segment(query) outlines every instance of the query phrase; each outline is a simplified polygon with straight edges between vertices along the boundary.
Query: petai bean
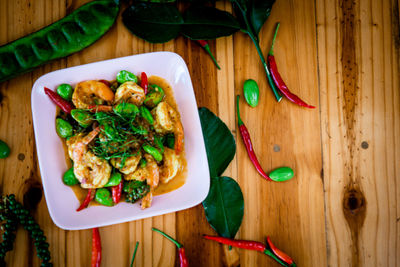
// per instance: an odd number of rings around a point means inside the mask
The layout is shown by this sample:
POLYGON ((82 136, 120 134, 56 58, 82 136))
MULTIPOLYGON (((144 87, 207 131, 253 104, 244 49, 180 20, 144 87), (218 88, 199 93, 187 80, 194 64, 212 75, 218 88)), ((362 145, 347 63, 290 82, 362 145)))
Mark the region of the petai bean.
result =
POLYGON ((84 110, 78 109, 74 109, 71 111, 71 115, 79 124, 79 125, 85 128, 89 127, 92 124, 93 120, 92 115, 88 112, 84 110))
POLYGON ((73 129, 72 125, 68 122, 60 118, 57 118, 56 121, 56 131, 60 137, 65 138, 71 137, 73 134, 73 129))
POLYGON ((73 89, 71 85, 67 84, 60 84, 57 88, 57 93, 64 99, 68 101, 71 101, 73 92, 73 89))
POLYGON ((143 150, 152 156, 153 156, 154 159, 159 162, 162 161, 163 157, 161 152, 157 149, 149 145, 146 144, 142 146, 143 150))
POLYGON ((10 79, 20 74, 28 72, 32 70, 36 67, 52 60, 64 57, 79 51, 97 41, 114 23, 119 11, 119 0, 99 0, 90 2, 77 9, 67 16, 52 24, 38 31, 4 45, 0 47, 0 82, 10 79))
POLYGON ((141 105, 140 110, 141 116, 148 121, 149 124, 153 125, 154 123, 154 119, 151 113, 146 107, 142 106, 141 105))
POLYGON ((122 176, 121 174, 116 172, 117 173, 113 173, 106 184, 105 183, 104 187, 108 187, 115 186, 119 184, 120 184, 121 180, 122 180, 122 176))
POLYGON ((253 79, 249 79, 245 81, 243 86, 244 96, 246 101, 251 107, 255 107, 258 105, 259 101, 259 88, 256 82, 257 81, 251 80, 253 79))
POLYGON ((64 184, 71 186, 74 185, 78 184, 79 182, 75 175, 73 171, 73 167, 72 167, 66 171, 63 176, 63 180, 64 184))
POLYGON ((10 153, 10 149, 9 147, 4 141, 0 140, 0 159, 8 157, 10 153))
POLYGON ((96 190, 95 197, 95 201, 102 205, 109 206, 113 206, 114 203, 113 202, 112 198, 111 193, 108 189, 104 188, 100 188, 96 190))

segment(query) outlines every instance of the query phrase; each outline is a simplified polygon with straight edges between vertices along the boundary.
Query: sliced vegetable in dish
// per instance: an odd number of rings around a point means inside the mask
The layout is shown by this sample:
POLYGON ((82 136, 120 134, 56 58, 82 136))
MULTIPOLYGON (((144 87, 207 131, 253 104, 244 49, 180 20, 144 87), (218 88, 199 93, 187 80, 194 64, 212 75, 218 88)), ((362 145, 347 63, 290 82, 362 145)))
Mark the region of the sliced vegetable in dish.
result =
MULTIPOLYGON (((161 192, 167 192, 176 189, 171 186, 168 191, 164 189, 173 178, 185 176, 184 137, 183 128, 171 90, 168 86, 163 89, 160 85, 165 85, 161 78, 152 76, 148 78, 146 73, 142 72, 140 79, 134 74, 126 70, 121 70, 116 76, 116 81, 96 80, 81 81, 72 88, 71 102, 63 98, 52 90, 45 88, 45 92, 49 95, 51 100, 61 109, 56 119, 56 130, 58 134, 65 142, 69 158, 73 161, 73 166, 64 173, 63 180, 64 184, 71 186, 75 191, 79 190, 79 197, 82 201, 77 211, 84 209, 93 201, 104 206, 113 206, 124 200, 129 203, 134 203, 142 199, 141 208, 151 207, 153 196, 159 187, 164 187, 161 192), (109 87, 116 83, 115 89, 109 87), (147 96, 145 92, 146 87, 148 91, 147 96)), ((68 89, 68 85, 64 84, 57 88, 68 89)))

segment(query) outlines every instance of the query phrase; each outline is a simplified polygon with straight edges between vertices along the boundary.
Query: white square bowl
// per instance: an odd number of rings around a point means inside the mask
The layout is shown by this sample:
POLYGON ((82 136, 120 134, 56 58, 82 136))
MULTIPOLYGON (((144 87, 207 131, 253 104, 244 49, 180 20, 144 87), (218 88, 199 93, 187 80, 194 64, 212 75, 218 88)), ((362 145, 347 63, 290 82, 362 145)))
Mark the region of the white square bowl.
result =
POLYGON ((199 116, 191 79, 185 62, 179 55, 169 52, 156 52, 113 59, 59 70, 44 75, 35 82, 32 91, 31 104, 38 158, 45 197, 51 218, 58 227, 69 230, 77 230, 105 226, 164 214, 189 208, 202 202, 208 194, 210 182, 208 164, 199 116), (127 70, 137 74, 143 71, 150 76, 155 75, 163 78, 168 81, 174 91, 174 95, 181 117, 185 132, 185 148, 187 164, 187 179, 185 184, 176 190, 153 198, 153 202, 150 208, 141 211, 139 203, 131 204, 122 202, 113 207, 92 206, 79 212, 75 211, 80 204, 71 188, 63 184, 62 177, 67 168, 62 142, 56 132, 55 125, 56 107, 44 92, 44 86, 54 90, 59 84, 64 83, 74 85, 83 80, 96 80, 101 79, 114 80, 119 70, 127 70))

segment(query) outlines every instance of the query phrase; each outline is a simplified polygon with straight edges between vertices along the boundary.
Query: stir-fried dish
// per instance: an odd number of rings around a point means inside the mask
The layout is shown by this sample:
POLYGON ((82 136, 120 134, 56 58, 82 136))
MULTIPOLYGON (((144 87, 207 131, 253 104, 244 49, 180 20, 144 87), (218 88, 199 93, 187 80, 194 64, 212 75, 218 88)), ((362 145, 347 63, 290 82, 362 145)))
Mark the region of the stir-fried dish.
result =
POLYGON ((68 101, 72 101, 72 110, 62 108, 56 119, 56 129, 59 136, 65 139, 68 155, 72 162, 72 167, 63 175, 63 180, 66 185, 74 186, 78 185, 85 190, 86 197, 78 210, 85 208, 93 199, 100 204, 113 207, 122 197, 127 202, 133 203, 142 199, 141 205, 142 209, 150 207, 152 202, 154 192, 159 185, 171 182, 184 167, 183 149, 184 135, 179 113, 176 108, 171 92, 167 92, 160 86, 156 84, 149 84, 146 74, 143 72, 140 79, 128 71, 119 71, 115 81, 98 80, 89 80, 78 83, 75 87, 65 84, 60 85, 57 90, 56 100, 49 94, 53 101, 57 103, 60 107, 68 101))

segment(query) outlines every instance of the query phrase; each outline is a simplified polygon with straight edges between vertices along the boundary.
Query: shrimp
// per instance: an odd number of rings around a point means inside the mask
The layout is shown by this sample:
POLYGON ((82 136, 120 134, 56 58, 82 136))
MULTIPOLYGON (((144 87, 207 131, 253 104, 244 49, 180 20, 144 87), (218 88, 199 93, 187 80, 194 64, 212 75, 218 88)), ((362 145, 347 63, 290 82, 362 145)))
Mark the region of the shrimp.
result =
POLYGON ((125 162, 123 167, 121 166, 122 160, 121 158, 113 158, 111 159, 111 163, 115 168, 119 169, 120 172, 124 174, 128 174, 132 173, 136 170, 138 165, 141 158, 141 154, 140 151, 137 155, 126 158, 125 162))
POLYGON ((168 183, 171 179, 175 177, 180 168, 180 159, 178 155, 174 152, 174 150, 167 148, 166 147, 163 156, 163 164, 160 168, 160 182, 164 183, 168 183))
POLYGON ((120 85, 117 89, 115 95, 115 103, 119 103, 124 101, 130 103, 134 104, 138 106, 142 105, 143 101, 145 100, 145 96, 144 89, 135 83, 131 81, 129 81, 120 85))
POLYGON ((86 109, 96 104, 99 104, 98 101, 99 100, 107 102, 112 102, 114 99, 114 94, 112 90, 108 86, 101 82, 93 80, 89 80, 78 83, 76 87, 72 96, 72 101, 76 107, 76 108, 81 109, 86 109))
POLYGON ((74 173, 76 177, 80 182, 82 188, 99 188, 104 186, 108 181, 111 174, 111 167, 105 159, 99 158, 90 151, 88 151, 87 146, 98 134, 100 132, 100 128, 98 127, 84 137, 83 134, 79 134, 71 138, 67 141, 68 151, 69 155, 74 162, 74 173))
POLYGON ((155 119, 154 127, 156 132, 165 134, 166 133, 173 132, 175 136, 175 143, 174 148, 176 153, 180 153, 183 149, 183 143, 184 135, 182 123, 181 124, 179 113, 170 106, 167 102, 163 101, 152 111, 155 116, 156 120, 155 119))
POLYGON ((142 200, 141 206, 143 210, 144 209, 150 207, 152 201, 154 189, 158 186, 160 177, 159 169, 157 163, 154 159, 153 157, 148 154, 145 154, 144 158, 146 159, 147 163, 145 167, 140 167, 134 172, 128 175, 124 175, 124 179, 129 180, 139 180, 141 181, 146 180, 147 183, 150 187, 150 191, 142 200))

